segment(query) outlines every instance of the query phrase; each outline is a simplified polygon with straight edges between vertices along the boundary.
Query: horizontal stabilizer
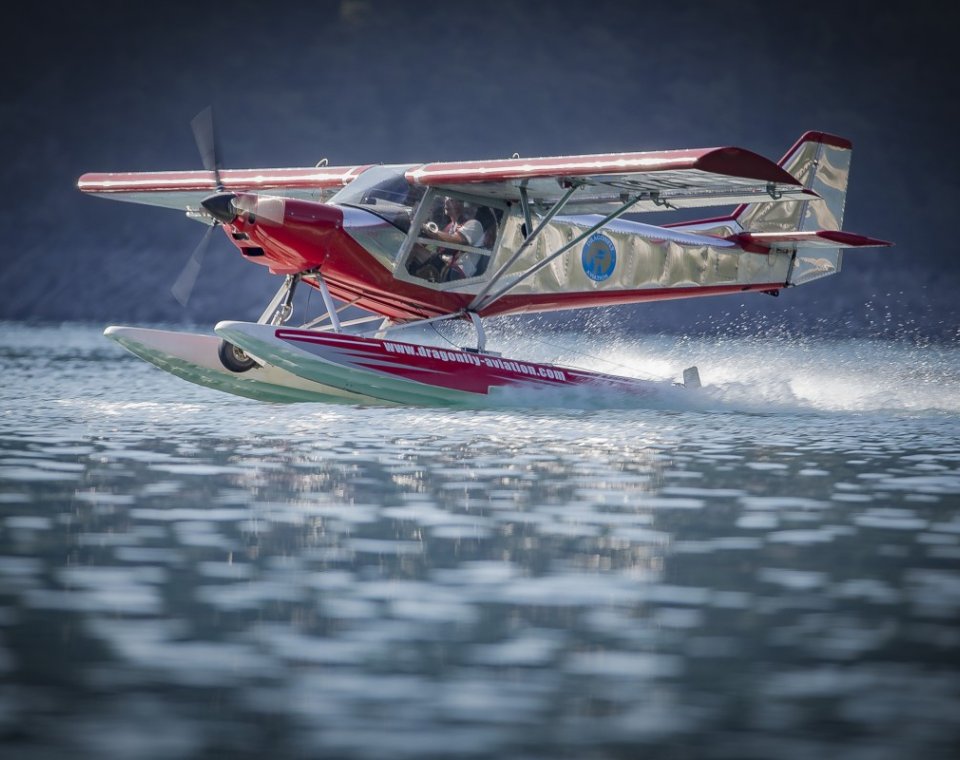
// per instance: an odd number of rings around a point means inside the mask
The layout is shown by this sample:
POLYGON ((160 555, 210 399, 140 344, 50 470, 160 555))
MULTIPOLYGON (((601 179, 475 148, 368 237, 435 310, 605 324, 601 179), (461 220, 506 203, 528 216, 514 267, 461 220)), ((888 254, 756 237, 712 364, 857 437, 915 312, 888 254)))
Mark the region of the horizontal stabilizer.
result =
POLYGON ((743 250, 754 253, 768 253, 770 249, 789 250, 823 248, 827 249, 850 248, 883 247, 892 246, 890 242, 840 230, 820 230, 804 231, 799 230, 782 232, 744 232, 727 238, 739 245, 743 250))

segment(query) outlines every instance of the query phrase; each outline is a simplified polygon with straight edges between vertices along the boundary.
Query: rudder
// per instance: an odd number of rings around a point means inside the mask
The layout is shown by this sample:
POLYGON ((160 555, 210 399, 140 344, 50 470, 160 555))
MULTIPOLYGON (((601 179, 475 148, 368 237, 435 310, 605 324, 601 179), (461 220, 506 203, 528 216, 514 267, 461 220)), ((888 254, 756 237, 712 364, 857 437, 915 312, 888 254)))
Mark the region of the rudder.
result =
POLYGON ((843 138, 823 132, 810 131, 801 136, 780 161, 779 165, 820 196, 821 200, 772 203, 757 203, 742 206, 733 214, 745 232, 779 232, 825 230, 841 230, 853 143, 843 138))

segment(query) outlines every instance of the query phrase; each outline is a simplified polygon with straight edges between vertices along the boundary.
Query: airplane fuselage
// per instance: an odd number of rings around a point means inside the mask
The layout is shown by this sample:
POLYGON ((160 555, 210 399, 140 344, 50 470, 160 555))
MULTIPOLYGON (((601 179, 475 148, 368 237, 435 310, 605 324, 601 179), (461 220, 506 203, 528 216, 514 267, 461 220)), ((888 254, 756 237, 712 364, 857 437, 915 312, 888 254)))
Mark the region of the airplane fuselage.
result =
MULTIPOLYGON (((375 214, 361 209, 288 198, 272 198, 265 214, 258 207, 267 205, 262 197, 251 201, 252 207, 225 226, 226 233, 249 261, 267 266, 274 274, 304 274, 309 284, 311 273, 321 273, 333 297, 398 321, 431 317, 467 309, 490 278, 524 244, 523 219, 518 209, 508 209, 502 217, 498 238, 487 266, 479 276, 446 282, 432 282, 416 277, 406 266, 416 242, 407 241, 408 234, 375 214)), ((489 306, 478 310, 479 316, 567 309, 739 292, 776 290, 786 285, 791 256, 786 253, 749 253, 719 235, 711 245, 702 233, 695 236, 656 237, 659 227, 615 220, 564 252, 489 306)), ((556 217, 525 252, 507 270, 506 279, 514 278, 591 228, 597 219, 590 215, 556 217)))

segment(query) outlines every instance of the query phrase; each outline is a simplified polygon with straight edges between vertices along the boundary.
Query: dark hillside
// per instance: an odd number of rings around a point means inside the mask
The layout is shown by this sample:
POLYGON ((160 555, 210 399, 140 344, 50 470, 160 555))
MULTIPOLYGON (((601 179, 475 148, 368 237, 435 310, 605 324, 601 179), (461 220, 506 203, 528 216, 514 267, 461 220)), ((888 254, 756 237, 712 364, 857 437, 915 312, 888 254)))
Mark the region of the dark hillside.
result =
POLYGON ((201 166, 188 121, 208 103, 216 109, 225 164, 234 167, 311 165, 325 155, 334 163, 396 162, 736 145, 776 158, 807 128, 849 136, 855 149, 845 228, 898 243, 896 248, 848 254, 843 275, 773 299, 757 296, 631 307, 607 314, 609 322, 647 330, 753 329, 758 322, 857 334, 912 332, 934 337, 957 336, 960 312, 955 295, 960 287, 952 208, 960 177, 954 134, 960 100, 953 65, 955 19, 934 10, 940 5, 851 2, 781 6, 760 2, 483 2, 460 8, 447 3, 363 1, 270 4, 240 0, 226 4, 100 2, 20 6, 8 26, 9 42, 2 52, 6 80, 0 108, 5 233, 0 264, 0 320, 207 321, 256 317, 277 282, 239 259, 225 240, 212 248, 189 310, 180 309, 168 290, 204 230, 175 213, 82 197, 74 185, 84 171, 180 169, 201 166))

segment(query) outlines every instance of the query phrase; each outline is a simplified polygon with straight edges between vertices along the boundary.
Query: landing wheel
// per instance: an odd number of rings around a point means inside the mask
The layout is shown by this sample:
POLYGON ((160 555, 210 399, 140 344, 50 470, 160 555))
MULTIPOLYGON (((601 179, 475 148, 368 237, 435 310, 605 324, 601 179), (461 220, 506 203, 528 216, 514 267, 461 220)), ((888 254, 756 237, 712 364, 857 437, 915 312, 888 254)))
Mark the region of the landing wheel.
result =
POLYGON ((225 340, 221 340, 218 351, 219 358, 224 367, 234 372, 239 373, 245 372, 257 366, 257 363, 240 348, 225 340))

